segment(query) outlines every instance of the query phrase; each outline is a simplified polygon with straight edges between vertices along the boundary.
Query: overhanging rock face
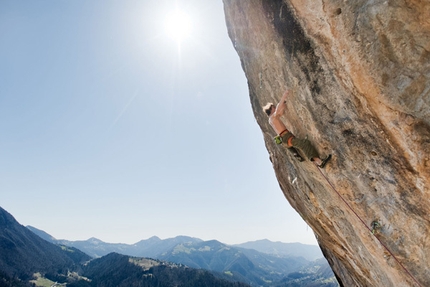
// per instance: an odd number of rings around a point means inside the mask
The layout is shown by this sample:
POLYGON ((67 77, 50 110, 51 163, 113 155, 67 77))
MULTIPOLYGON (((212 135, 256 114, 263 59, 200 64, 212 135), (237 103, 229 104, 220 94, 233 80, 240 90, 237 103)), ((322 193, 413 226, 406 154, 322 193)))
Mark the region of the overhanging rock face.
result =
POLYGON ((238 53, 249 84, 250 98, 255 117, 263 133, 267 149, 282 190, 289 202, 312 228, 326 257, 343 286, 430 286, 430 53, 430 2, 415 0, 372 1, 292 0, 223 0, 229 34, 238 53), (334 158, 321 173, 311 162, 298 162, 283 147, 275 145, 273 138, 274 134, 261 107, 268 102, 277 102, 287 87, 293 91, 287 101, 288 110, 283 119, 287 127, 298 137, 308 137, 315 145, 322 156, 332 152, 334 158))

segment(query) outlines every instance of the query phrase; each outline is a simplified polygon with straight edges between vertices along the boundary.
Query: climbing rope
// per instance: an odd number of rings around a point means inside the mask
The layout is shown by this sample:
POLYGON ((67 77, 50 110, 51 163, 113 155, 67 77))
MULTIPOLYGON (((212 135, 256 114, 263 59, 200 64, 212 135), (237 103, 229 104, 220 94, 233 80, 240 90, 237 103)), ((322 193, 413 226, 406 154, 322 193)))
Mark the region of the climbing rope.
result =
MULTIPOLYGON (((325 179, 330 186, 337 194, 345 204, 355 215, 371 233, 374 235, 375 227, 373 223, 372 221, 372 228, 369 228, 365 222, 354 210, 350 205, 336 189, 326 176, 325 176, 321 170, 321 169, 316 166, 316 167, 320 173, 325 179)), ((386 250, 395 260, 401 267, 413 280, 418 286, 422 287, 422 286, 419 282, 406 268, 396 257, 384 243, 376 236, 375 237, 379 242, 386 250)))

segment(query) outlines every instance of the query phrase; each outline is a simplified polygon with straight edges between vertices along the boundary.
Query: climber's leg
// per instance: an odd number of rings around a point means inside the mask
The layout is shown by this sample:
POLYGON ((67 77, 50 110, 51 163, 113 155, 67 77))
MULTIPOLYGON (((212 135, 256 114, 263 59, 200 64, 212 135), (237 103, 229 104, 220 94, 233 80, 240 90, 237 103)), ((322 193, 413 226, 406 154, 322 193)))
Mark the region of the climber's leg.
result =
POLYGON ((304 161, 303 157, 302 157, 298 151, 298 150, 293 147, 287 147, 287 149, 297 160, 301 162, 304 161))
POLYGON ((316 158, 320 158, 318 153, 314 147, 309 140, 305 139, 303 139, 293 138, 291 142, 293 147, 296 148, 300 149, 308 159, 312 161, 316 158))

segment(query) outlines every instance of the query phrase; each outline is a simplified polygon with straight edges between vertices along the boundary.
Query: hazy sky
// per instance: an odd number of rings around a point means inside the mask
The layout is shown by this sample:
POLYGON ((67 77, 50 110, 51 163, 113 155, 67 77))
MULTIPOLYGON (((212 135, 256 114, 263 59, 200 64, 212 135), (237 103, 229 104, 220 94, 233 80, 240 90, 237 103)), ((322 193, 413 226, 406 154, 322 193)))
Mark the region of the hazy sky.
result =
MULTIPOLYGON (((183 235, 232 244, 266 238, 275 241, 317 244, 313 233, 285 199, 276 180, 260 130, 252 114, 246 80, 237 55, 228 37, 221 0, 91 0, 5 0, 0 2, 0 206, 9 212, 22 224, 42 229, 58 239, 83 240, 93 237, 109 242, 133 243, 156 235, 163 239, 183 235), (167 33, 166 24, 173 19, 170 15, 179 8, 187 17, 192 29, 180 42, 167 33)), ((177 28, 183 23, 173 21, 177 28)))

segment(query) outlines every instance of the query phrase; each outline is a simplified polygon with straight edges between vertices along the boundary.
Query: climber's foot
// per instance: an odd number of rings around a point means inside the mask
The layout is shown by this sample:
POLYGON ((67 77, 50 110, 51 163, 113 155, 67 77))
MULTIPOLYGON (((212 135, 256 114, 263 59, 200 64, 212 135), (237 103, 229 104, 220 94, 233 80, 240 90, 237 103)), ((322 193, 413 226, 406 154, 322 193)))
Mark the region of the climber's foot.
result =
POLYGON ((320 168, 324 168, 326 164, 331 158, 331 154, 330 154, 324 159, 323 159, 321 164, 317 166, 320 168))

